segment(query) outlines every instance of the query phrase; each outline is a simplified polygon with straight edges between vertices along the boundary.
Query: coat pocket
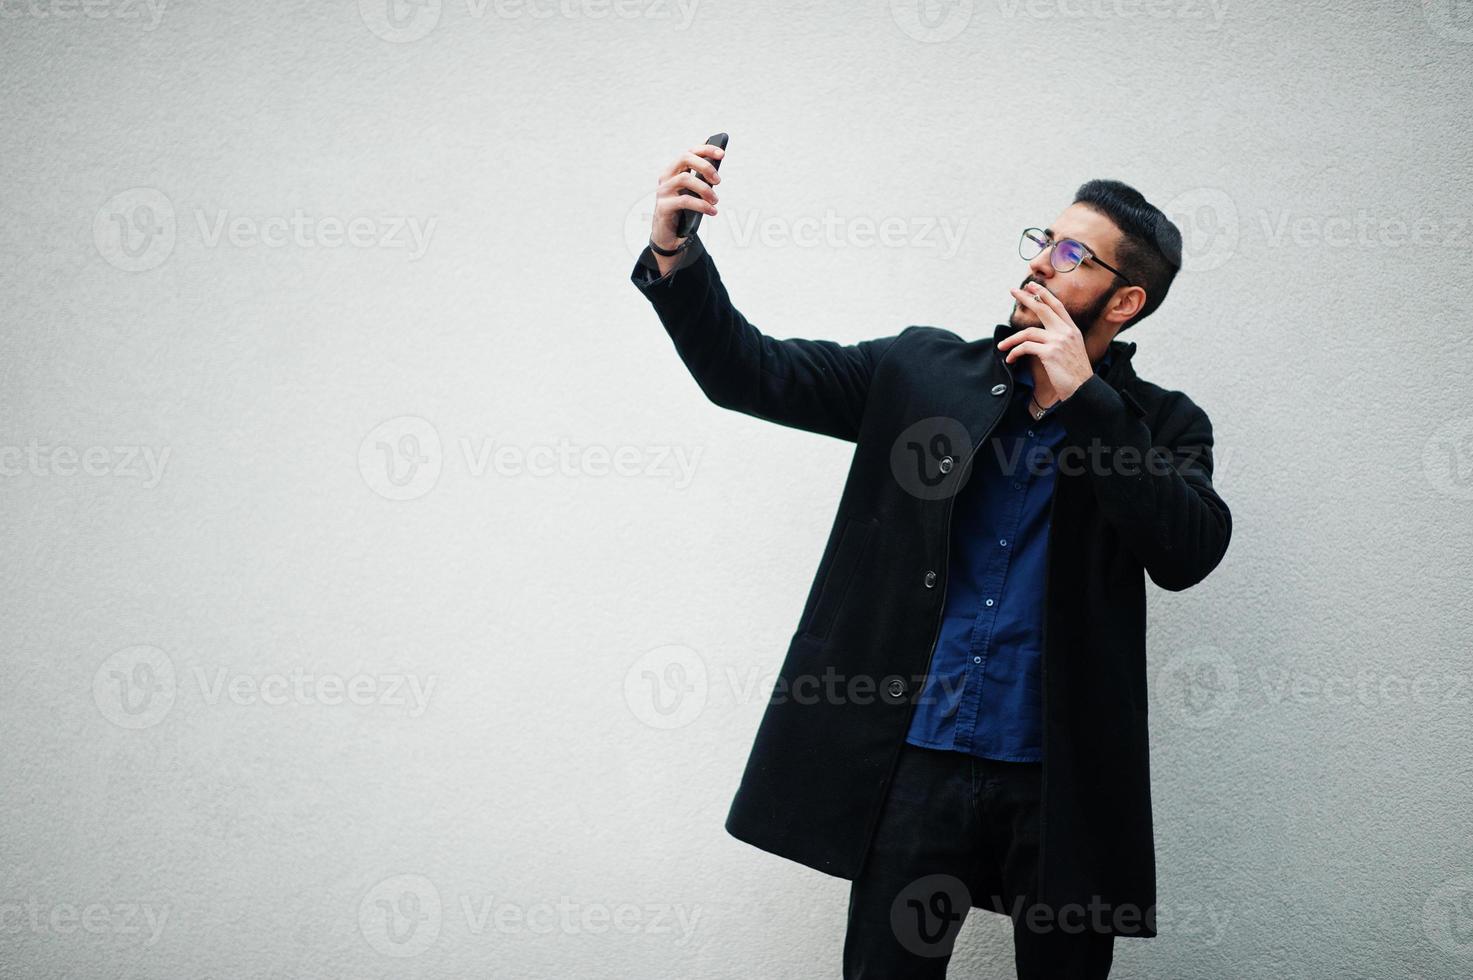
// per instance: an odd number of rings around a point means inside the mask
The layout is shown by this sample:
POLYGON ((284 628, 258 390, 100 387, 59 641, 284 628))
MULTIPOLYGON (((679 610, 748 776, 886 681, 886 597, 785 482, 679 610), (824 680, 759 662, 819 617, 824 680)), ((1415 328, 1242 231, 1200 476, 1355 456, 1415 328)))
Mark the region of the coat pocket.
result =
POLYGON ((799 631, 803 635, 822 638, 826 636, 851 587, 856 572, 868 548, 875 526, 874 521, 862 521, 846 518, 831 556, 820 570, 821 582, 815 597, 810 599, 811 609, 799 631))

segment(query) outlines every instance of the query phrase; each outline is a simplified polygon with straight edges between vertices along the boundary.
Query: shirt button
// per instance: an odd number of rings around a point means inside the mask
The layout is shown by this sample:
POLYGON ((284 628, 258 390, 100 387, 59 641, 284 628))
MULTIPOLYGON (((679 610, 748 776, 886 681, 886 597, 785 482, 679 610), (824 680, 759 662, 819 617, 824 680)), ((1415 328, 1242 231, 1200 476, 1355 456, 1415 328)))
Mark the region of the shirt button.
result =
POLYGON ((1034 435, 1034 431, 1032 429, 1028 429, 1026 433, 1027 437, 1031 437, 1034 435))
POLYGON ((981 656, 974 656, 973 661, 974 663, 979 664, 981 663, 981 656))
POLYGON ((985 601, 985 605, 988 607, 992 607, 994 604, 994 600, 990 598, 985 601))
POLYGON ((991 392, 995 396, 1002 395, 1006 390, 1006 384, 1002 383, 998 383, 992 387, 991 392))
POLYGON ((1013 486, 1014 489, 1022 489, 1022 484, 1014 481, 1013 486))
POLYGON ((947 474, 953 469, 953 458, 950 456, 944 456, 939 463, 939 469, 942 474, 947 474))
POLYGON ((926 571, 924 578, 924 586, 929 589, 934 588, 937 577, 935 571, 926 571))
POLYGON ((999 539, 999 545, 1003 547, 1007 547, 1007 539, 999 539))

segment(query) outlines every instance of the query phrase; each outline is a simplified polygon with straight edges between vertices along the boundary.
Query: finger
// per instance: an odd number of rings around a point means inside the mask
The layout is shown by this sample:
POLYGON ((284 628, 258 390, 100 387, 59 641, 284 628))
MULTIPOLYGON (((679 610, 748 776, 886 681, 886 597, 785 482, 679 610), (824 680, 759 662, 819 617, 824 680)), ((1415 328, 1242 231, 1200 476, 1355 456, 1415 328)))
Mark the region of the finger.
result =
POLYGON ((709 157, 718 161, 724 157, 725 150, 722 148, 710 143, 704 143, 692 148, 690 152, 702 156, 709 157))
POLYGON ((720 176, 712 162, 703 156, 699 156, 693 150, 683 154, 661 173, 661 182, 679 173, 694 169, 704 177, 707 182, 714 184, 720 182, 720 176))
POLYGON ((1057 325, 1058 312, 1044 300, 1037 292, 1029 291, 1014 287, 1010 291, 1018 301, 1022 303, 1038 315, 1040 320, 1046 327, 1057 325))
POLYGON ((712 187, 701 180, 694 173, 684 172, 675 175, 665 182, 661 190, 663 194, 677 194, 680 189, 689 189, 712 204, 717 203, 718 198, 712 187))
POLYGON ((998 350, 1006 350, 1011 347, 1026 341, 1045 342, 1049 339, 1046 331, 1037 327, 1028 327, 1009 335, 997 343, 998 350))
POLYGON ((716 206, 701 197, 676 193, 671 193, 657 198, 655 211, 657 215, 667 216, 678 210, 693 210, 706 214, 713 215, 717 213, 716 206))
POLYGON ((1058 327, 1066 329, 1079 329, 1060 298, 1042 285, 1034 283, 1029 285, 1035 287, 1033 296, 1047 309, 1052 311, 1056 320, 1043 316, 1040 310, 1040 320, 1048 327, 1058 327))
POLYGON ((1045 287, 1037 284, 1035 295, 1039 301, 1059 316, 1061 325, 1072 325, 1073 322, 1062 302, 1058 297, 1045 287))
POLYGON ((1013 287, 1011 291, 1016 295, 1030 299, 1046 305, 1048 300, 1057 300, 1050 291, 1036 283, 1029 283, 1026 288, 1013 287))
POLYGON ((677 173, 693 168, 705 174, 712 183, 720 182, 712 160, 719 161, 724 155, 724 150, 712 144, 703 144, 684 152, 661 173, 661 179, 667 179, 677 173))
POLYGON ((1036 341, 1023 341, 1010 350, 1004 358, 1005 362, 1011 364, 1018 358, 1029 354, 1042 355, 1047 348, 1044 344, 1036 341))

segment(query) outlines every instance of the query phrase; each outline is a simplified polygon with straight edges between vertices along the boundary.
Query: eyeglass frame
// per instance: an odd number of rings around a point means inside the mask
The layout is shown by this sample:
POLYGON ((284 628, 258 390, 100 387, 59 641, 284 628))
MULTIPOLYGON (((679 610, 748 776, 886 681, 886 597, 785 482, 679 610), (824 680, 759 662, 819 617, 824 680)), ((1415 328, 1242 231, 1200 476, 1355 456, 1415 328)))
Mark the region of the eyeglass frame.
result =
POLYGON ((1093 249, 1076 239, 1068 238, 1053 240, 1051 230, 1029 227, 1020 232, 1019 247, 1019 256, 1030 262, 1046 251, 1052 251, 1058 245, 1064 242, 1071 242, 1082 250, 1085 254, 1074 266, 1067 270, 1061 269, 1054 263, 1055 253, 1049 256, 1050 263, 1056 270, 1064 273, 1071 272, 1078 268, 1085 259, 1091 259, 1107 270, 1128 286, 1136 285, 1117 269, 1100 259, 1093 249), (1049 243, 1030 258, 1022 255, 1023 242, 1031 231, 1038 231, 1049 243))

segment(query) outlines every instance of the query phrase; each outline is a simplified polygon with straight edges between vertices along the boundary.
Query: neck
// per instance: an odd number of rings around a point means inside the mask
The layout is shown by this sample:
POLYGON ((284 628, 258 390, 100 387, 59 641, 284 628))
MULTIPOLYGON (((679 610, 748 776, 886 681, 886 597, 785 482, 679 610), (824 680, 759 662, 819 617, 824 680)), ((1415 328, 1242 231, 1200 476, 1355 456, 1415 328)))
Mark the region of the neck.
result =
POLYGON ((1034 397, 1038 405, 1045 408, 1052 404, 1055 399, 1053 386, 1048 377, 1046 371, 1036 356, 1028 355, 1028 365, 1034 384, 1034 397))

